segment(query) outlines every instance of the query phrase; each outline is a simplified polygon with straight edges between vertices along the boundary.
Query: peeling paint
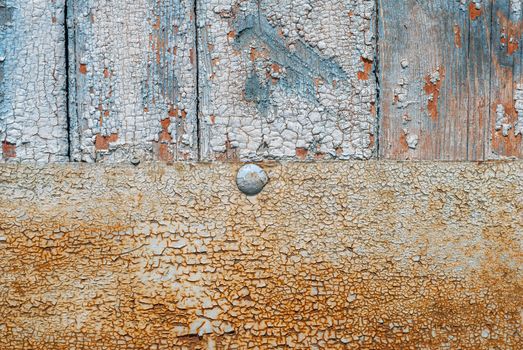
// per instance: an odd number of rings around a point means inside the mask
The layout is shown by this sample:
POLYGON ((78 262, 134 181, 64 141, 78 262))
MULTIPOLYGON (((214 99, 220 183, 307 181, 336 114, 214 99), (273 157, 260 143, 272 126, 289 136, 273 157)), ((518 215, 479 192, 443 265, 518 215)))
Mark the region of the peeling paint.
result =
POLYGON ((203 1, 199 0, 197 4, 199 18, 198 31, 200 70, 201 147, 203 160, 223 159, 224 152, 235 153, 240 161, 253 161, 267 159, 369 159, 377 146, 371 140, 375 132, 377 117, 371 113, 376 94, 376 82, 371 63, 374 59, 375 37, 372 17, 375 11, 375 3, 371 1, 340 2, 336 0, 318 1, 293 0, 285 3, 269 0, 240 0, 228 3, 221 0, 203 1))
POLYGON ((79 66, 78 71, 71 72, 74 92, 70 106, 71 112, 71 144, 73 160, 88 162, 127 162, 132 159, 147 160, 183 159, 192 160, 197 159, 196 73, 195 60, 195 28, 193 12, 193 2, 188 0, 148 0, 129 3, 129 1, 89 0, 85 1, 74 1, 69 10, 70 22, 75 24, 70 29, 70 62, 79 66), (96 147, 99 137, 107 137, 118 133, 118 139, 114 141, 109 149, 96 147), (162 122, 169 117, 172 123, 168 131, 170 139, 164 138, 162 122))
POLYGON ((33 162, 61 162, 68 161, 68 142, 66 104, 65 36, 64 17, 64 0, 49 1, 45 0, 5 0, 0 2, 0 139, 3 143, 0 161, 33 162))
POLYGON ((428 113, 434 122, 438 117, 438 101, 441 87, 444 76, 444 70, 440 67, 438 70, 425 77, 425 85, 423 89, 428 96, 427 109, 428 113))
POLYGON ((514 94, 515 109, 518 117, 517 116, 517 121, 514 126, 515 130, 514 132, 516 136, 521 135, 523 138, 523 84, 518 84, 516 87, 514 94))
POLYGON ((150 164, 145 166, 63 165, 34 166, 2 165, 0 175, 0 349, 173 349, 234 349, 277 348, 340 349, 516 349, 521 343, 523 262, 521 248, 523 229, 519 214, 523 208, 523 162, 344 162, 261 164, 271 180, 256 198, 244 196, 236 187, 237 164, 150 164))
POLYGON ((473 0, 475 1, 471 1, 469 5, 469 13, 470 19, 474 21, 475 20, 482 15, 481 0, 473 0))

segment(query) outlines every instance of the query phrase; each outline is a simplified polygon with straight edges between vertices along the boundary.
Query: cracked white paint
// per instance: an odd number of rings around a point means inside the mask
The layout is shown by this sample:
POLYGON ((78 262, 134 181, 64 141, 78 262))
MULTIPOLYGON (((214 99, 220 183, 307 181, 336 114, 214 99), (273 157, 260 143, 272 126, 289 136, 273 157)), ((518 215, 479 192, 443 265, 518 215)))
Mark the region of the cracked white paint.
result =
POLYGON ((496 109, 496 119, 495 130, 497 131, 501 130, 503 136, 507 136, 511 128, 512 130, 512 124, 509 123, 509 116, 505 113, 505 109, 503 105, 499 104, 498 105, 496 109))
POLYGON ((519 135, 523 135, 523 84, 518 84, 515 91, 515 107, 517 115, 517 121, 515 125, 515 130, 514 132, 516 136, 519 135))
POLYGON ((523 162, 346 162, 261 162, 271 180, 255 201, 237 191, 235 178, 240 165, 223 163, 122 165, 2 165, 0 178, 0 349, 90 349, 96 350, 255 349, 517 349, 522 342, 521 291, 523 256, 521 249, 523 229, 518 210, 523 206, 523 162))
POLYGON ((522 8, 523 4, 521 0, 512 0, 514 1, 510 1, 511 6, 511 10, 513 18, 516 21, 520 20, 522 15, 522 8))
POLYGON ((200 78, 200 113, 202 132, 202 154, 205 159, 236 159, 247 160, 297 158, 369 158, 373 155, 376 118, 373 112, 376 92, 376 85, 372 69, 374 57, 374 29, 372 23, 375 2, 366 0, 350 1, 329 0, 315 1, 294 0, 285 2, 273 1, 238 0, 231 2, 220 0, 198 0, 200 78))
POLYGON ((0 161, 59 162, 68 161, 68 134, 67 130, 64 9, 64 0, 49 1, 45 0, 2 0, 0 4, 0 145, 0 161))
POLYGON ((414 134, 407 133, 406 140, 407 144, 410 149, 416 149, 419 139, 418 135, 414 134))
POLYGON ((196 158, 197 141, 196 130, 196 90, 195 41, 193 5, 192 0, 131 1, 90 0, 86 1, 75 1, 70 25, 73 25, 74 55, 71 59, 75 83, 76 100, 72 105, 77 119, 73 118, 73 159, 91 162, 96 160, 123 161, 132 158, 170 160, 196 158))

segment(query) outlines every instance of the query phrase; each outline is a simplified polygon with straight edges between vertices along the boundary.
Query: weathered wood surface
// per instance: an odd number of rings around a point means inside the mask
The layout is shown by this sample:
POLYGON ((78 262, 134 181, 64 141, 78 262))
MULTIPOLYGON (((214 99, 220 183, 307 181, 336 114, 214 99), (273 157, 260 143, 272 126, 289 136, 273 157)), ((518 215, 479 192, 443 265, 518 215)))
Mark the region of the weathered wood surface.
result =
POLYGON ((380 96, 381 125, 380 130, 380 155, 384 158, 407 159, 467 159, 469 144, 483 139, 469 141, 469 134, 476 134, 468 127, 481 128, 473 119, 482 120, 488 117, 488 93, 482 84, 489 81, 489 61, 484 59, 489 53, 489 41, 487 33, 487 15, 476 16, 476 11, 491 13, 484 7, 479 11, 472 2, 446 1, 417 1, 413 0, 395 1, 380 0, 379 10, 380 96), (475 53, 474 59, 469 58, 469 53, 475 53))
POLYGON ((69 160, 68 153, 67 109, 66 84, 64 5, 64 0, 0 0, 0 162, 11 160, 45 162, 60 162, 69 160))
POLYGON ((491 116, 487 136, 490 141, 487 151, 487 157, 499 157, 508 156, 523 157, 523 78, 522 67, 523 46, 522 37, 523 31, 522 0, 498 0, 494 2, 492 13, 492 56, 491 83, 492 87, 491 94, 491 116))
POLYGON ((236 164, 186 164, 141 166, 69 165, 40 167, 7 165, 0 166, 0 349, 12 350, 125 349, 466 349, 521 349, 522 339, 523 280, 522 223, 523 201, 523 162, 491 162, 475 163, 423 162, 397 163, 384 161, 262 164, 271 179, 259 196, 247 198, 235 186, 236 164))
POLYGON ((72 90, 71 113, 73 161, 124 161, 133 159, 170 161, 180 159, 197 159, 196 68, 195 28, 193 0, 142 0, 138 1, 116 0, 69 0, 69 11, 72 90))
POLYGON ((272 0, 67 0, 47 1, 4 0, 0 2, 0 161, 94 161, 177 160, 349 159, 354 158, 474 160, 523 157, 523 44, 522 0, 397 1, 385 0, 291 0, 283 2, 272 0), (63 20, 67 8, 68 30, 63 20))
POLYGON ((380 132, 379 145, 381 158, 404 159, 432 159, 475 160, 510 157, 520 157, 522 153, 521 133, 518 122, 518 110, 523 104, 520 91, 521 83, 521 48, 518 44, 523 30, 521 18, 521 0, 513 1, 433 1, 421 2, 413 0, 395 1, 379 0, 380 112, 380 132))
POLYGON ((290 1, 256 0, 197 0, 198 25, 200 134, 202 157, 210 160, 311 159, 354 158, 367 159, 373 155, 375 149, 376 115, 375 110, 376 82, 373 70, 375 50, 374 24, 375 0, 344 1, 332 0, 294 0, 290 1))

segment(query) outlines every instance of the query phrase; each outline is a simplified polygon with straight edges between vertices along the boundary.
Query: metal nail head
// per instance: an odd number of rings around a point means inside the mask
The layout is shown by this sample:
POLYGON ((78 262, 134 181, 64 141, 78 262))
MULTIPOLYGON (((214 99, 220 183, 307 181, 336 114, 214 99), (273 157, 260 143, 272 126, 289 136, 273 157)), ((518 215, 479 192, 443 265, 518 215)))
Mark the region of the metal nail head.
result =
POLYGON ((236 180, 238 188, 245 194, 251 196, 260 193, 268 182, 268 176, 262 168, 255 164, 248 164, 241 167, 237 174, 236 180))

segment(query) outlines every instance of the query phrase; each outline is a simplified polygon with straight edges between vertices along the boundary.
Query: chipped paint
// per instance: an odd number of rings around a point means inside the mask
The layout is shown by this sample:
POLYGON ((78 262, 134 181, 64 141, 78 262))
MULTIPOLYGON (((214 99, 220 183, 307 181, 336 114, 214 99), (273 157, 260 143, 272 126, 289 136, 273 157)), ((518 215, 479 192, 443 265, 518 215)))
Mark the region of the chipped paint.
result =
POLYGON ((471 20, 473 21, 475 20, 482 15, 481 0, 474 0, 469 3, 469 15, 471 20))
POLYGON ((71 119, 71 143, 73 161, 96 162, 126 162, 132 159, 150 160, 179 159, 197 159, 196 72, 194 52, 196 43, 193 11, 194 7, 192 0, 155 0, 137 1, 88 0, 84 1, 72 1, 69 9, 70 37, 70 61, 77 69, 70 71, 72 96, 70 103, 71 119), (99 137, 107 137, 118 133, 118 139, 114 141, 109 149, 97 147, 96 143, 99 137), (170 139, 163 136, 164 129, 161 122, 167 118, 171 118, 170 139))
POLYGON ((523 83, 517 85, 514 94, 515 110, 518 116, 517 121, 514 126, 515 131, 514 132, 516 136, 521 135, 519 136, 523 137, 523 83))
POLYGON ((454 25, 453 29, 454 35, 454 43, 456 48, 461 48, 462 46, 461 30, 459 25, 454 25))
POLYGON ((302 348, 313 349, 516 349, 521 342, 523 262, 521 248, 522 234, 523 162, 450 163, 446 162, 329 162, 321 163, 261 163, 271 180, 257 198, 246 197, 236 187, 237 164, 150 164, 145 166, 63 165, 35 166, 3 165, 0 174, 0 349, 19 349, 209 349, 302 348))
POLYGON ((62 162, 69 161, 66 104, 65 33, 64 4, 65 0, 23 0, 1 0, 0 5, 0 140, 4 143, 0 150, 0 161, 37 162, 62 162))
POLYGON ((220 0, 204 1, 198 0, 199 97, 202 158, 208 160, 222 159, 229 145, 242 161, 270 159, 367 159, 373 156, 376 145, 370 140, 376 132, 376 116, 371 113, 371 104, 376 102, 376 81, 370 62, 374 60, 375 37, 372 19, 375 12, 375 2, 363 0, 345 2, 334 0, 294 0, 283 3, 271 0, 239 0, 231 2, 220 0))
MULTIPOLYGON (((236 34, 235 43, 241 48, 248 47, 251 51, 251 62, 258 58, 266 56, 272 66, 283 67, 285 73, 278 76, 277 82, 283 86, 307 97, 317 98, 315 79, 320 79, 332 85, 333 81, 347 80, 347 75, 335 61, 322 57, 317 51, 302 40, 293 41, 293 51, 288 48, 289 44, 282 39, 264 16, 248 15, 244 18, 239 18, 235 27, 236 34), (252 55, 258 50, 267 53, 262 56, 252 55)), ((266 76, 264 71, 261 79, 266 76)), ((271 73, 270 77, 274 77, 271 73)))
POLYGON ((444 77, 444 70, 440 67, 436 71, 425 77, 425 85, 423 89, 428 96, 427 107, 427 111, 434 122, 438 117, 438 103, 442 81, 444 77))

